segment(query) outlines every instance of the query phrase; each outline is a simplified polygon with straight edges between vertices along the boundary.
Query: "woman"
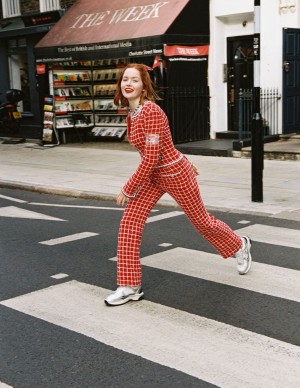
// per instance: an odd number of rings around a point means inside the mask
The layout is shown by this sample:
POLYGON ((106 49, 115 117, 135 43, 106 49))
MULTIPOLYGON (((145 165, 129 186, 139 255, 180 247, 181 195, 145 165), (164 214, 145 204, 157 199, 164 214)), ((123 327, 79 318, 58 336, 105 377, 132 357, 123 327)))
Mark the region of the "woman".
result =
POLYGON ((124 186, 117 198, 117 204, 122 206, 128 201, 120 225, 118 240, 117 265, 117 279, 118 289, 104 300, 107 305, 121 305, 131 300, 136 301, 141 299, 144 294, 141 287, 141 266, 139 252, 143 229, 148 216, 151 210, 164 193, 170 194, 176 201, 201 235, 211 243, 223 258, 236 257, 238 274, 245 274, 249 271, 252 261, 250 252, 251 240, 247 236, 240 238, 224 223, 208 213, 203 204, 196 178, 198 171, 187 158, 174 147, 167 118, 164 112, 154 101, 157 96, 155 92, 146 65, 132 63, 127 66, 117 83, 117 88, 114 100, 115 105, 127 106, 130 110, 127 120, 127 134, 129 142, 138 149, 141 156, 141 161, 136 170, 124 186))

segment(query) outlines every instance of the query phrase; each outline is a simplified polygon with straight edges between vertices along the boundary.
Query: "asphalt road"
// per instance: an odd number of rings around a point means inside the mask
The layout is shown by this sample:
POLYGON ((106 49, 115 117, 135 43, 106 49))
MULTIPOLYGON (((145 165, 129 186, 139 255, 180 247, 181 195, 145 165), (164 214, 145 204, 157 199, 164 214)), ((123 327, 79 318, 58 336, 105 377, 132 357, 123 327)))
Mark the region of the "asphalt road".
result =
POLYGON ((300 372, 295 370, 294 363, 299 362, 300 328, 300 260, 300 222, 246 214, 215 212, 214 215, 226 222, 238 233, 249 233, 254 241, 252 252, 254 263, 253 268, 247 276, 237 276, 234 259, 221 260, 213 249, 193 228, 179 209, 157 207, 153 210, 145 227, 141 251, 145 300, 115 308, 104 306, 103 298, 116 288, 116 247, 118 228, 122 215, 122 209, 113 203, 47 195, 18 190, 0 189, 0 223, 1 227, 0 270, 0 384, 16 387, 172 387, 247 386, 279 386, 294 387, 300 372), (242 365, 233 368, 239 359, 242 365))

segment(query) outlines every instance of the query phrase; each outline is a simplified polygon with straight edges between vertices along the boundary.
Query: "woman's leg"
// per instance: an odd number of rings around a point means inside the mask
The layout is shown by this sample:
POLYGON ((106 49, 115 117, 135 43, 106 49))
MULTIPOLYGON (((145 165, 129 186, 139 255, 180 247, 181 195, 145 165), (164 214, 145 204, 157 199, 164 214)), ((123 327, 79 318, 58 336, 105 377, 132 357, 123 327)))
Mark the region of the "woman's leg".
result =
POLYGON ((230 227, 207 212, 201 197, 199 187, 194 173, 188 161, 186 166, 180 174, 173 178, 169 178, 164 182, 168 187, 164 187, 168 193, 172 196, 181 207, 194 226, 203 237, 211 243, 220 254, 225 258, 231 257, 241 248, 242 244, 241 238, 234 233, 230 227))
POLYGON ((120 225, 118 240, 118 248, 117 255, 118 259, 117 270, 117 284, 120 286, 136 286, 141 285, 140 247, 143 229, 150 211, 164 193, 161 188, 149 180, 140 189, 136 198, 131 198, 126 207, 120 225))

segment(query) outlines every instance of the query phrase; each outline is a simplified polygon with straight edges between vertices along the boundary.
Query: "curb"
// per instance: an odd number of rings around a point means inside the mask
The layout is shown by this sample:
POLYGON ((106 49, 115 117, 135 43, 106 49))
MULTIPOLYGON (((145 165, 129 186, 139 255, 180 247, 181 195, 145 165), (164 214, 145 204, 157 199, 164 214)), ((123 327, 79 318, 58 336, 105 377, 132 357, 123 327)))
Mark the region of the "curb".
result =
MULTIPOLYGON (((16 189, 34 192, 39 193, 63 196, 76 198, 83 199, 98 200, 107 201, 116 201, 116 194, 94 192, 90 191, 82 191, 74 189, 63 189, 51 186, 33 185, 35 184, 22 183, 11 181, 0 181, 0 188, 16 189)), ((255 211, 233 208, 220 207, 205 205, 206 209, 210 212, 235 213, 242 214, 248 214, 254 216, 259 216, 276 218, 293 219, 298 222, 298 216, 295 220, 292 216, 288 216, 290 212, 282 212, 285 213, 289 213, 285 216, 281 216, 282 213, 275 214, 267 212, 255 211)), ((156 206, 160 207, 164 207, 176 209, 181 209, 179 205, 175 201, 171 200, 159 200, 156 206)), ((300 216, 299 219, 300 222, 300 216)))

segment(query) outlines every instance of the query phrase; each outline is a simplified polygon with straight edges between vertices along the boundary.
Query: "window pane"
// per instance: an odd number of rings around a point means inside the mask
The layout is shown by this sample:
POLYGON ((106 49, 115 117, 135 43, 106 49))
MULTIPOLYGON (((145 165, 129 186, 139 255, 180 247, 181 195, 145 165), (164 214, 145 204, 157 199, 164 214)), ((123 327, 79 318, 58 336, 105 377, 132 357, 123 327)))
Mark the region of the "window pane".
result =
POLYGON ((18 16, 21 14, 20 9, 20 0, 2 0, 3 16, 4 18, 18 16))

